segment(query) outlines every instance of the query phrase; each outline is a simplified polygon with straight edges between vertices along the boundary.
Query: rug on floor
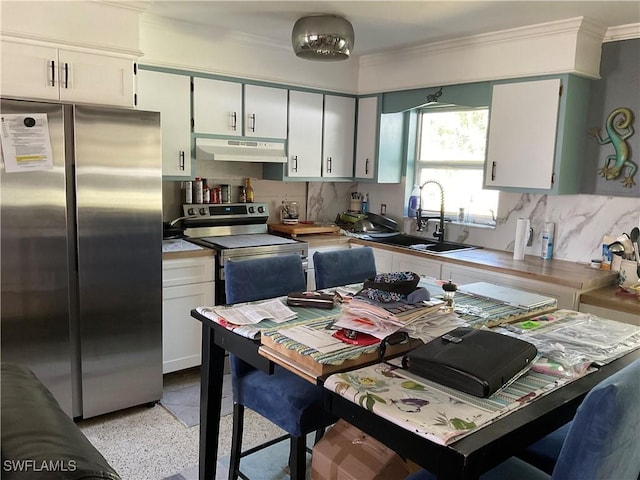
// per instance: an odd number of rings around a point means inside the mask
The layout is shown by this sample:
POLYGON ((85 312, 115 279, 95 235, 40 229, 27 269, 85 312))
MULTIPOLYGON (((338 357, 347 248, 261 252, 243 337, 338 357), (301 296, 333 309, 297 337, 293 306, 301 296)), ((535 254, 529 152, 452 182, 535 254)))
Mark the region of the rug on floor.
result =
MULTIPOLYGON (((246 476, 252 480, 284 480, 289 478, 288 467, 288 459, 290 442, 287 440, 278 443, 241 459, 241 464, 240 469, 246 476)), ((199 469, 197 465, 185 470, 177 474, 167 477, 162 480, 198 480, 199 469)), ((228 479, 229 455, 218 457, 216 472, 216 480, 228 479)), ((307 453, 307 471, 306 478, 311 478, 311 455, 307 453)), ((307 441, 313 443, 313 433, 308 437, 307 441)))
MULTIPOLYGON (((178 419, 182 423, 187 427, 192 427, 199 424, 200 390, 200 381, 179 388, 173 389, 165 389, 160 404, 178 419)), ((225 416, 232 413, 233 405, 231 383, 231 376, 228 374, 224 376, 222 397, 221 416, 225 416)))

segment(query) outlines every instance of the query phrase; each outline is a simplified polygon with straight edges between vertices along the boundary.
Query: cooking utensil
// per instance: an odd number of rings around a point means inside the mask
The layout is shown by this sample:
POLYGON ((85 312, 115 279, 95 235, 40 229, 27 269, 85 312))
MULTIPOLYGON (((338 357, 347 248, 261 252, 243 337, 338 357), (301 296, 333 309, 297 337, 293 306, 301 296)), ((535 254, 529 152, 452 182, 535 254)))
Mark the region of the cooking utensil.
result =
POLYGON ((637 273, 640 278, 640 257, 638 244, 638 240, 640 236, 640 228, 634 227, 631 231, 629 235, 633 245, 634 251, 635 260, 637 264, 637 273))

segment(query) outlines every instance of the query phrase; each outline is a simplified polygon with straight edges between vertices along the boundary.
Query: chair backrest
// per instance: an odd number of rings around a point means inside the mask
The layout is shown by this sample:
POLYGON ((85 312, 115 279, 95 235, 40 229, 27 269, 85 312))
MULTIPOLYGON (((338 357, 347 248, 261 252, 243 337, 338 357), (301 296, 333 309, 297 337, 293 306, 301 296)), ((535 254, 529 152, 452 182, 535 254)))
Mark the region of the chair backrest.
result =
POLYGON ((563 445, 552 475, 555 480, 578 479, 582 480, 597 479, 635 480, 639 478, 640 468, 640 358, 600 383, 589 392, 578 409, 563 445))
POLYGON ((322 289, 337 286, 361 282, 376 275, 376 271, 375 258, 371 247, 356 248, 314 253, 313 258, 315 273, 316 289, 322 289))
POLYGON ((230 304, 260 300, 286 295, 293 292, 306 290, 306 277, 303 270, 301 257, 297 255, 282 255, 277 256, 243 260, 229 260, 225 262, 224 269, 226 302, 230 304))

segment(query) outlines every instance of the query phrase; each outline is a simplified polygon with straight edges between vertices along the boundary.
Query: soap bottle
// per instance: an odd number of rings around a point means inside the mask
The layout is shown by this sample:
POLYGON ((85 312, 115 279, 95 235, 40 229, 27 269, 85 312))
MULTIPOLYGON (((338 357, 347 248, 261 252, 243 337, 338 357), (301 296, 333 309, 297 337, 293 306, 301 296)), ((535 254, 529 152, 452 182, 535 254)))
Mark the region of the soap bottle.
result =
POLYGON ((418 186, 415 184, 409 198, 408 209, 408 216, 411 218, 417 218, 417 210, 419 202, 420 190, 418 186))
POLYGON ((249 203, 253 203, 254 201, 254 193, 253 189, 251 185, 251 182, 249 177, 247 177, 245 181, 245 190, 246 202, 249 203))
POLYGON ((367 213, 369 209, 369 197, 368 193, 367 193, 362 201, 361 208, 362 213, 367 213))

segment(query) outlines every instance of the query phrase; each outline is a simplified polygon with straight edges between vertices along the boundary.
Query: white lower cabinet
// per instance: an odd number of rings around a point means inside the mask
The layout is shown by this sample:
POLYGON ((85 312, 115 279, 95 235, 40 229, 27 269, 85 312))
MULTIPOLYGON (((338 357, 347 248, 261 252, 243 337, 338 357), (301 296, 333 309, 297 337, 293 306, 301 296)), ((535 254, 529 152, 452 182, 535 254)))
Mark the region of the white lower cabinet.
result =
POLYGON ((492 272, 479 268, 462 266, 435 259, 429 259, 423 258, 418 255, 405 254, 378 248, 373 248, 376 261, 376 267, 379 272, 388 272, 409 271, 437 279, 450 280, 459 285, 480 282, 485 282, 497 285, 504 286, 555 298, 558 302, 558 308, 566 308, 578 311, 580 290, 574 288, 533 280, 529 280, 517 276, 492 272))
POLYGON ((377 273, 386 273, 394 271, 393 268, 393 256, 392 252, 380 249, 373 248, 376 267, 377 273))
POLYGON ((214 304, 214 256, 203 257, 163 260, 163 374, 200 365, 201 361, 201 323, 190 316, 190 311, 195 307, 214 304))
POLYGON ((393 253, 393 259, 392 263, 393 271, 399 272, 410 271, 422 276, 431 277, 437 279, 441 278, 441 262, 421 258, 413 255, 397 253, 393 253))

